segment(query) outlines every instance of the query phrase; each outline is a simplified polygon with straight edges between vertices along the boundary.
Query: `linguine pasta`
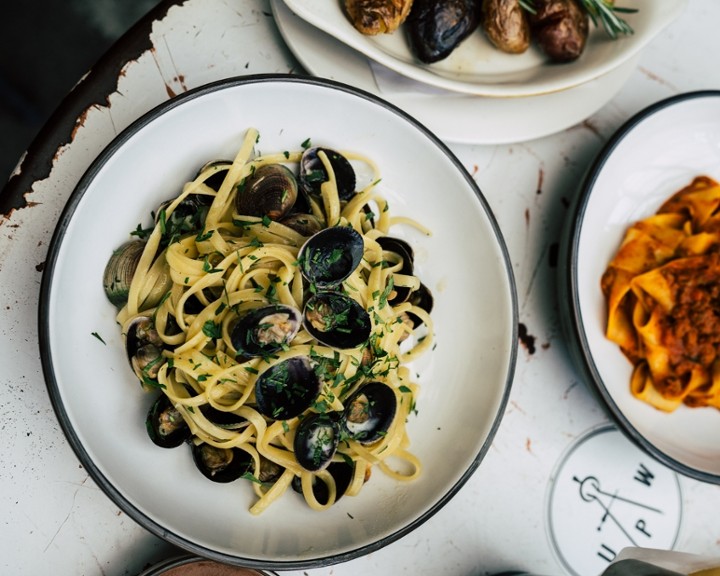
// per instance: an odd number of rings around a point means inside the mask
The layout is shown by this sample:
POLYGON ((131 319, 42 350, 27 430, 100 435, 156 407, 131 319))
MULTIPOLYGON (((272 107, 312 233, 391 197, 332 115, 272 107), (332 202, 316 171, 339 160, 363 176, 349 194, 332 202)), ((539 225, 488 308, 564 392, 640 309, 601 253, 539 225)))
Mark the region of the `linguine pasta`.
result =
POLYGON ((240 451, 249 463, 244 475, 256 495, 249 512, 258 515, 294 485, 312 509, 327 509, 343 494, 358 495, 374 467, 398 481, 410 481, 421 473, 421 463, 409 448, 406 420, 414 410, 418 389, 407 364, 432 346, 433 322, 427 310, 410 300, 394 304, 392 297, 399 289, 417 290, 421 283, 415 275, 404 273, 402 256, 380 245, 396 224, 410 225, 428 235, 429 231, 407 218, 395 218, 377 187, 381 173, 370 159, 344 151, 345 157, 372 170, 372 181, 348 200, 340 200, 334 169, 323 156, 328 175, 319 198, 309 207, 324 227, 351 227, 361 235, 363 243, 362 261, 342 283, 340 290, 361 305, 371 320, 370 336, 360 345, 344 350, 320 343, 303 325, 294 337, 272 353, 247 358, 236 349, 232 335, 235 324, 247 313, 264 305, 283 304, 300 310, 316 288, 302 276, 298 253, 308 237, 266 216, 253 216, 237 213, 235 199, 244 181, 264 164, 281 164, 296 167, 303 150, 256 156, 257 131, 249 129, 232 163, 208 166, 156 215, 157 222, 149 233, 130 284, 127 301, 116 316, 126 335, 138 318, 148 318, 161 353, 139 371, 146 389, 159 390, 190 430, 190 443, 240 451), (297 460, 293 444, 299 424, 312 414, 343 414, 352 393, 370 380, 388 385, 396 398, 397 412, 381 438, 368 445, 342 433, 331 463, 347 465, 351 473, 346 490, 328 468, 309 471, 297 460), (298 416, 277 420, 259 411, 255 386, 263 373, 293 357, 309 358, 322 386, 311 406, 298 416), (168 238, 168 223, 191 195, 205 200, 203 228, 168 238), (236 423, 230 427, 213 416, 221 412, 236 423), (216 190, 208 184, 219 174, 225 174, 216 190), (407 318, 419 319, 422 327, 415 329, 407 318))

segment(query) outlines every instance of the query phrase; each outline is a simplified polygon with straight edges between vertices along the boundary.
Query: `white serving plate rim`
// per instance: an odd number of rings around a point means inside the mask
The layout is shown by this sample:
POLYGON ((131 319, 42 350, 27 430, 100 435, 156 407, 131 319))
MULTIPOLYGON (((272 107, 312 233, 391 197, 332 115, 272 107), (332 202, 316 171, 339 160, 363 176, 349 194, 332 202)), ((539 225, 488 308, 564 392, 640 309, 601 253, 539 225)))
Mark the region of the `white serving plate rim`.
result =
POLYGON ((502 236, 488 205, 467 172, 445 145, 419 124, 400 110, 371 95, 338 83, 293 75, 277 75, 269 74, 243 77, 219 81, 188 92, 158 107, 135 122, 103 151, 84 176, 65 207, 53 236, 43 277, 39 314, 39 324, 41 357, 50 398, 64 432, 77 456, 103 491, 131 517, 154 534, 192 553, 227 563, 263 568, 286 569, 317 567, 345 561, 378 549, 398 539, 429 519, 464 485, 483 459, 498 428, 508 399, 517 353, 517 300, 512 270, 502 236), (94 460, 86 449, 69 416, 57 380, 50 347, 52 343, 50 318, 52 293, 56 288, 53 283, 63 239, 72 223, 72 217, 96 175, 104 168, 119 148, 158 116, 174 110, 185 102, 222 90, 264 83, 289 83, 334 90, 369 101, 400 117, 428 138, 464 174, 468 184, 472 186, 497 244, 492 250, 497 252, 506 274, 508 311, 511 322, 508 344, 504 346, 507 362, 503 370, 506 375, 498 398, 497 411, 487 426, 487 436, 467 467, 447 489, 444 495, 426 509, 421 511, 406 525, 383 534, 377 540, 349 546, 338 553, 309 554, 292 557, 243 557, 194 542, 181 533, 176 533, 155 521, 126 495, 94 460))

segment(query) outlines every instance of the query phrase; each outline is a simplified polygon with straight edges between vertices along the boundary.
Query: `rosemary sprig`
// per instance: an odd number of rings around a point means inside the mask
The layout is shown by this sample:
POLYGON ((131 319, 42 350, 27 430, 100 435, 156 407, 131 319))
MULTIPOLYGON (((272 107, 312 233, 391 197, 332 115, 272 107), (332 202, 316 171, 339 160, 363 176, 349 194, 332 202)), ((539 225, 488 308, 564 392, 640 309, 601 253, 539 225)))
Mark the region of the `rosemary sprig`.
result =
MULTIPOLYGON (((602 25, 606 32, 611 38, 616 39, 619 34, 633 34, 633 29, 625 20, 617 15, 620 13, 636 13, 637 9, 613 6, 613 0, 581 0, 581 4, 589 16, 595 26, 602 25)), ((536 13, 536 8, 533 0, 519 0, 520 6, 527 11, 534 14, 536 13)))
POLYGON ((621 13, 635 13, 638 9, 619 7, 615 7, 610 0, 582 0, 582 4, 596 27, 599 21, 608 35, 614 39, 620 34, 633 34, 633 30, 629 24, 623 19, 616 14, 621 13))

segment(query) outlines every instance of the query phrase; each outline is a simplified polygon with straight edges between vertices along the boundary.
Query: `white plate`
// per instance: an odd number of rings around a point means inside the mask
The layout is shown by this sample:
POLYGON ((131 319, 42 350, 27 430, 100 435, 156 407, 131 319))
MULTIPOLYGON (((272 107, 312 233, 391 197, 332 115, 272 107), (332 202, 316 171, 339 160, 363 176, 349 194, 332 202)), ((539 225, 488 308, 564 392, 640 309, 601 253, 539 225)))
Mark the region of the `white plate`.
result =
POLYGON ((288 76, 262 76, 234 79, 199 88, 170 101, 135 123, 104 151, 82 179, 62 215, 52 242, 43 280, 40 315, 41 351, 49 392, 61 424, 77 454, 94 479, 127 514, 154 533, 196 554, 225 562, 273 568, 303 568, 338 562, 375 550, 419 526, 448 501, 480 463, 499 424, 507 399, 517 351, 517 304, 512 270, 498 226, 475 182, 443 144, 399 110, 372 97, 329 82, 288 76), (413 449, 429 468, 415 483, 396 483, 377 471, 358 497, 341 499, 329 512, 313 513, 296 494, 289 493, 257 518, 249 514, 253 490, 243 481, 227 485, 212 484, 198 473, 185 450, 160 450, 148 440, 143 423, 150 401, 129 369, 113 307, 106 301, 101 280, 104 267, 111 254, 162 200, 173 196, 206 160, 232 157, 249 126, 259 128, 261 152, 297 149, 308 137, 317 145, 357 150, 377 160, 382 172, 381 188, 395 212, 421 221, 433 231, 431 238, 399 228, 416 249, 418 273, 435 295, 436 348, 413 366, 423 390, 417 399, 419 414, 408 422, 413 449), (441 203, 436 196, 439 188, 446 190, 441 203))
POLYGON ((615 96, 635 69, 638 56, 633 57, 605 75, 574 88, 545 95, 511 98, 488 98, 461 94, 430 87, 408 79, 369 60, 364 56, 317 29, 292 13, 282 0, 270 0, 276 22, 285 41, 307 71, 315 75, 346 83, 377 95, 400 107, 420 121, 442 139, 449 142, 471 144, 500 144, 526 141, 558 132, 585 120, 615 96))
POLYGON ((629 389, 632 366, 616 345, 605 338, 606 306, 600 287, 601 276, 615 253, 629 225, 654 213, 669 196, 691 182, 696 175, 705 175, 720 180, 720 92, 700 92, 682 95, 659 103, 638 114, 621 128, 597 159, 583 187, 564 242, 560 287, 564 292, 560 299, 577 360, 624 431, 649 453, 679 472, 702 480, 720 483, 720 411, 713 408, 690 408, 683 406, 671 413, 664 413, 633 397, 629 389))
POLYGON ((311 24, 372 59, 403 75, 433 86, 465 93, 488 96, 528 96, 563 90, 583 83, 603 75, 639 53, 657 34, 679 16, 688 0, 624 0, 621 6, 638 9, 637 13, 623 15, 634 30, 634 34, 621 36, 616 40, 610 39, 603 30, 591 26, 591 31, 585 51, 577 61, 564 65, 550 64, 534 46, 522 55, 505 54, 494 48, 480 31, 471 35, 446 60, 428 65, 420 63, 411 53, 402 29, 392 34, 365 37, 354 28, 344 13, 342 0, 284 0, 291 10, 311 24))

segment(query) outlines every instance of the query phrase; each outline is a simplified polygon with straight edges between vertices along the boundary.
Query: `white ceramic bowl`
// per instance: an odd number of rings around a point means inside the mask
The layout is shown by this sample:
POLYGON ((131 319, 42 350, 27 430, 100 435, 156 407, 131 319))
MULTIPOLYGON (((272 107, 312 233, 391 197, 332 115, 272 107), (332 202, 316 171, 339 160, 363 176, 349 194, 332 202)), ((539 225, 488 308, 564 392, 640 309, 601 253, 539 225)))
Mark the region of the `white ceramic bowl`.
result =
POLYGON ((388 544, 426 521, 460 489, 487 452, 506 405, 517 352, 517 309, 514 282, 504 242, 489 207, 470 175, 439 140, 401 111, 376 98, 339 84, 293 76, 258 76, 227 80, 191 91, 153 110, 120 135, 95 161, 74 192, 59 221, 46 264, 40 308, 40 345, 48 387, 59 421, 77 455, 99 486, 130 516, 153 533, 193 553, 228 563, 280 569, 313 567, 350 559, 388 544), (356 498, 343 498, 328 512, 314 513, 291 492, 257 518, 248 514, 253 495, 247 483, 212 484, 198 473, 185 451, 161 450, 148 441, 143 422, 150 402, 129 370, 114 310, 104 296, 101 279, 108 257, 163 199, 173 196, 206 160, 233 157, 247 127, 259 128, 261 152, 296 149, 309 137, 314 144, 359 151, 377 160, 383 174, 381 186, 395 213, 416 218, 434 231, 431 237, 407 233, 406 238, 415 246, 417 271, 435 295, 436 348, 413 366, 422 389, 417 401, 419 413, 408 422, 412 448, 426 465, 426 472, 414 483, 400 484, 377 472, 356 498))
POLYGON ((568 219, 560 262, 560 303, 572 353, 583 374, 597 392, 622 430, 640 446, 661 462, 683 474, 704 481, 720 483, 720 410, 712 408, 690 408, 683 406, 671 413, 664 413, 633 397, 629 389, 632 366, 616 345, 605 338, 606 306, 600 287, 601 276, 615 253, 628 227, 636 221, 653 214, 669 196, 691 182, 696 175, 705 175, 720 180, 720 92, 706 91, 685 94, 659 102, 636 115, 621 128, 600 154, 588 173, 568 219))
POLYGON ((443 89, 476 95, 501 97, 545 94, 577 86, 606 74, 639 53, 658 34, 682 13, 688 0, 623 0, 618 6, 637 9, 636 13, 620 14, 633 28, 634 34, 621 36, 615 40, 610 39, 604 31, 591 25, 591 32, 584 52, 576 62, 561 65, 550 63, 534 45, 522 55, 506 54, 494 48, 480 30, 476 31, 455 49, 448 58, 432 64, 422 64, 412 53, 402 28, 393 33, 374 36, 363 35, 353 27, 343 10, 341 1, 315 0, 283 0, 292 11, 311 24, 373 60, 407 77, 443 89))

